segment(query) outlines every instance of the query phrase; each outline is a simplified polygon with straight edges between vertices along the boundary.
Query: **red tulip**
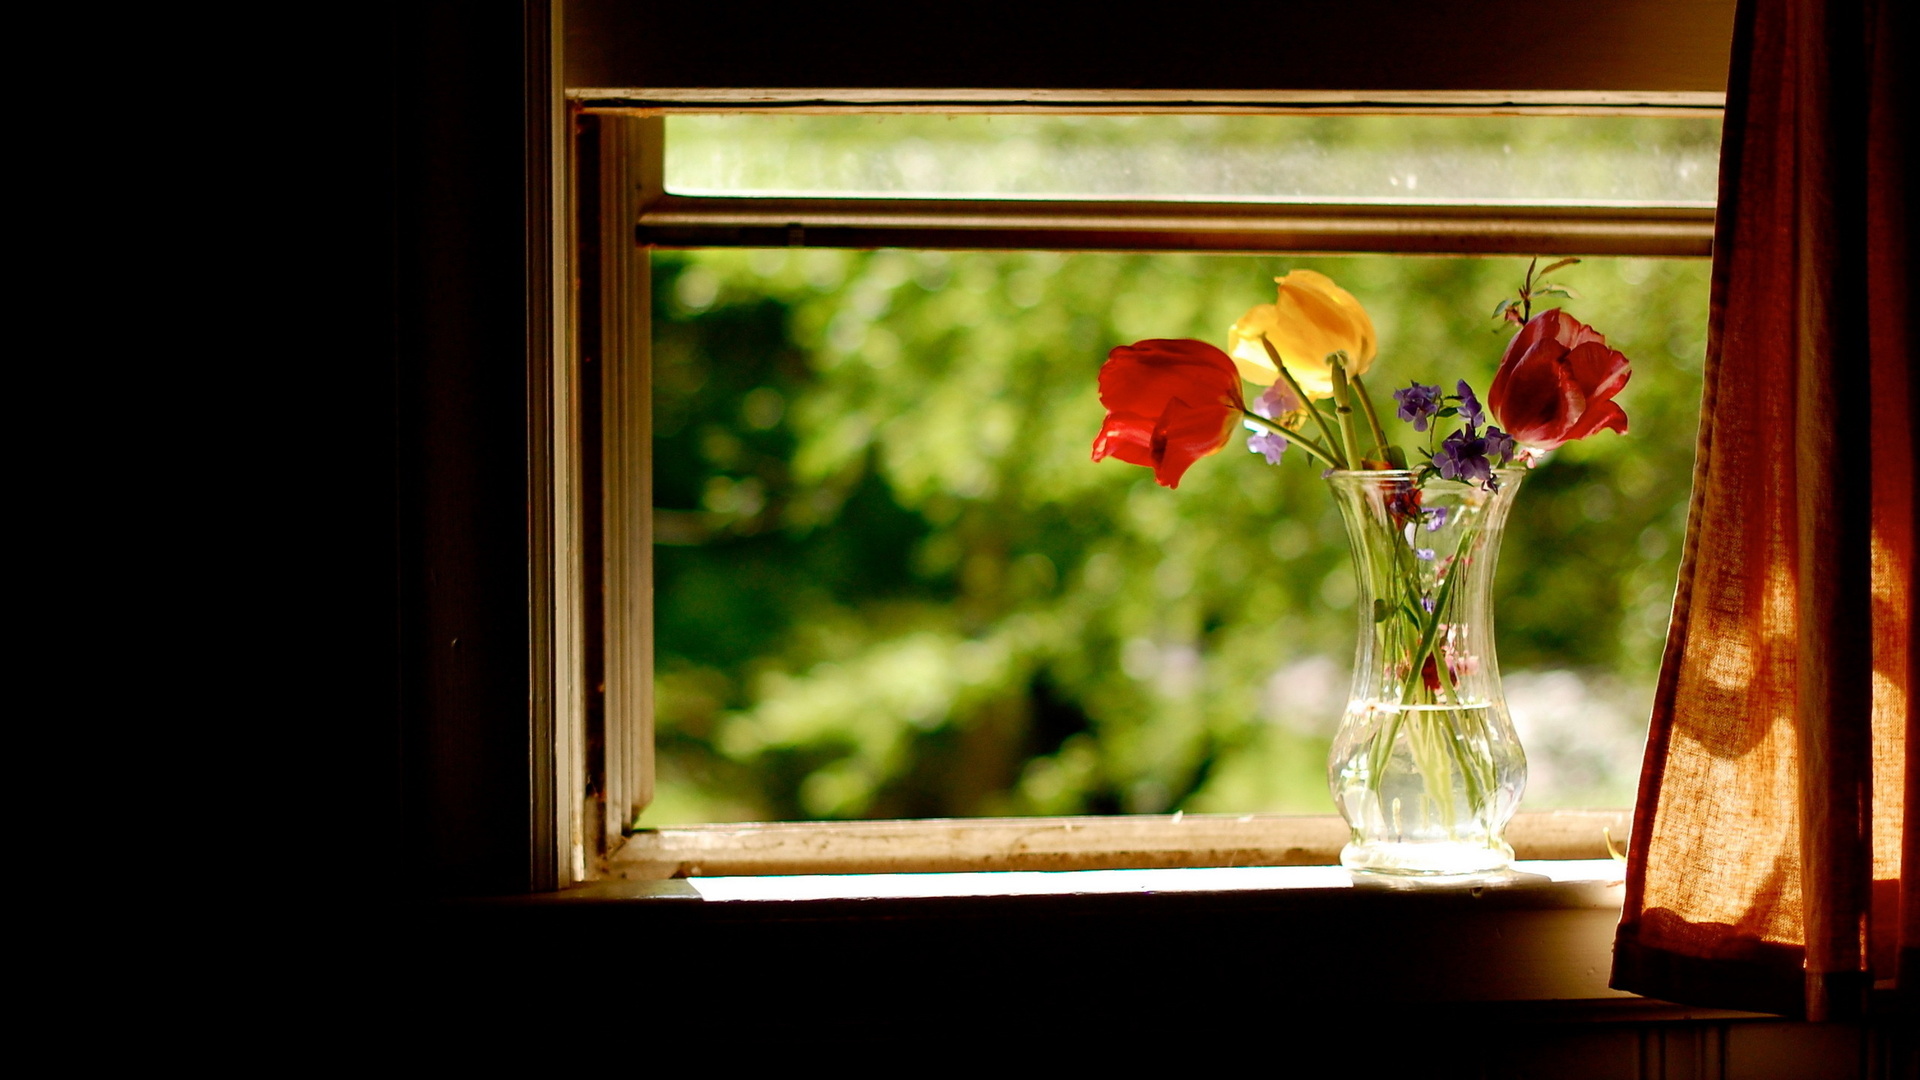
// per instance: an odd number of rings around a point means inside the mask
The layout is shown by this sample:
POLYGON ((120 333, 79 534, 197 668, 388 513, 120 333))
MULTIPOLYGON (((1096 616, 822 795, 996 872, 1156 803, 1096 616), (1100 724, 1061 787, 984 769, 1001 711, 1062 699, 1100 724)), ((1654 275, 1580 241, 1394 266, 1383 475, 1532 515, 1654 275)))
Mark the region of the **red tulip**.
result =
POLYGON ((1244 410, 1241 379, 1232 360, 1219 348, 1196 340, 1152 339, 1113 349, 1099 374, 1099 393, 1108 414, 1091 452, 1095 462, 1110 456, 1154 469, 1159 484, 1174 489, 1187 468, 1199 459, 1225 447, 1244 410))
POLYGON ((1527 321, 1508 345, 1488 395, 1488 404, 1501 428, 1520 443, 1546 451, 1606 428, 1625 435, 1629 418, 1612 399, 1628 383, 1631 373, 1630 361, 1619 352, 1606 346, 1604 336, 1557 309, 1545 310, 1527 321))

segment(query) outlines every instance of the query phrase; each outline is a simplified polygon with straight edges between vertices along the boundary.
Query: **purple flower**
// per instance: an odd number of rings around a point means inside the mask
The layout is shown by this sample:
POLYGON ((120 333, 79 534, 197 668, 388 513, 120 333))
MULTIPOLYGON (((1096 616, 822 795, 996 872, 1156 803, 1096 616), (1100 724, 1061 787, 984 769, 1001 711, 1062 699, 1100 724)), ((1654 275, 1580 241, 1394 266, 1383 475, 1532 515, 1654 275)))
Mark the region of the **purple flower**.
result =
POLYGON ((1497 427, 1489 426, 1483 436, 1487 445, 1487 455, 1495 460, 1495 466, 1505 466, 1511 461, 1517 449, 1517 443, 1512 437, 1497 427))
POLYGON ((1479 427, 1484 417, 1482 407, 1468 383, 1461 379, 1457 384, 1460 414, 1466 421, 1470 429, 1479 427))
POLYGON ((1431 597, 1423 596, 1420 601, 1421 606, 1427 613, 1432 613, 1436 607, 1435 602, 1431 597))
POLYGON ((1247 444, 1250 451, 1264 455, 1268 463, 1276 465, 1281 462, 1283 454, 1289 444, 1285 438, 1274 433, 1262 432, 1249 436, 1247 444))
POLYGON ((1456 481, 1485 483, 1492 478, 1492 467, 1486 456, 1487 443, 1485 439, 1469 435, 1466 430, 1460 430, 1447 437, 1433 457, 1433 461, 1443 478, 1456 481))
POLYGON ((1435 550, 1430 548, 1415 548, 1414 553, 1417 558, 1424 561, 1433 561, 1435 557, 1435 550))
POLYGON ((1441 395, 1439 385, 1427 386, 1414 381, 1406 388, 1393 391, 1393 396, 1399 404, 1398 416, 1401 420, 1411 422, 1416 431, 1426 431, 1429 419, 1437 413, 1440 407, 1441 395))
POLYGON ((1449 509, 1445 506, 1432 508, 1426 512, 1428 516, 1426 527, 1428 532, 1434 532, 1444 527, 1449 515, 1449 509))
POLYGON ((1285 415, 1302 409, 1301 403, 1288 387, 1276 381, 1257 399, 1251 404, 1251 411, 1264 418, 1271 420, 1276 420, 1285 415))

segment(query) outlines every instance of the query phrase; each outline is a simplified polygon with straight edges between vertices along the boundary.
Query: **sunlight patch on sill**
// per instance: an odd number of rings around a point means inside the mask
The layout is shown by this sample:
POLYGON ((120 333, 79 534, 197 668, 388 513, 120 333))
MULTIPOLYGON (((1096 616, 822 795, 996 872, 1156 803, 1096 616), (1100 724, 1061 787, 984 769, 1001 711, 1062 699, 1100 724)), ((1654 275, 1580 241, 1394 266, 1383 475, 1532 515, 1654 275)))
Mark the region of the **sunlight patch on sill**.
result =
POLYGON ((1579 883, 1617 886, 1623 883, 1624 863, 1606 860, 1522 861, 1510 873, 1416 882, 1358 880, 1340 866, 1224 867, 1072 871, 1014 871, 953 873, 754 876, 690 878, 687 883, 707 901, 777 901, 946 898, 1001 896, 1063 896, 1342 889, 1449 890, 1538 887, 1579 883))

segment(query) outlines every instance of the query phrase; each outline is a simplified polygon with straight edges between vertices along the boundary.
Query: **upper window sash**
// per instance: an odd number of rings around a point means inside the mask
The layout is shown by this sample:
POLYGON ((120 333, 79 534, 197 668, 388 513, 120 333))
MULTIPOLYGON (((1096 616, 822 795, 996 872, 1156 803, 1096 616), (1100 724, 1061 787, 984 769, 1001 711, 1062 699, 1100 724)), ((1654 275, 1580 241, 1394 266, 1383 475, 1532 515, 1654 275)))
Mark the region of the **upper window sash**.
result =
POLYGON ((1244 253, 1394 253, 1448 255, 1524 255, 1545 252, 1583 255, 1701 257, 1710 254, 1714 211, 1706 202, 1595 200, 1536 177, 1508 197, 1485 198, 1469 187, 1454 198, 1414 198, 1409 179, 1408 198, 1320 196, 1269 198, 1232 194, 1025 195, 878 194, 824 190, 674 193, 665 184, 668 114, 889 112, 1000 113, 1196 112, 1318 115, 1387 112, 1451 117, 1495 115, 1596 115, 1715 116, 1724 93, 1700 91, 1497 93, 1478 91, 1367 93, 1128 92, 1090 104, 1094 91, 1035 91, 1025 95, 1044 104, 1009 102, 1002 91, 641 89, 621 91, 588 88, 569 91, 580 111, 639 121, 654 164, 633 224, 640 247, 783 247, 1011 249, 1244 253))

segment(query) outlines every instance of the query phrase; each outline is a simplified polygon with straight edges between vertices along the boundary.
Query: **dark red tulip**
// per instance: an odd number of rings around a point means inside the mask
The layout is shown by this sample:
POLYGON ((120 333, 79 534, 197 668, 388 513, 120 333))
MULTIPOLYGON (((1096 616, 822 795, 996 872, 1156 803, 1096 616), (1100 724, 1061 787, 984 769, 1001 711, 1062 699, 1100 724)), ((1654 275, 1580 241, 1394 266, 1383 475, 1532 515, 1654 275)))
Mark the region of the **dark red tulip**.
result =
POLYGON ((1626 434, 1629 418, 1612 399, 1627 384, 1632 371, 1627 357, 1606 346, 1604 336, 1558 309, 1548 309, 1528 320, 1508 345, 1488 395, 1488 403, 1500 427, 1518 442, 1543 451, 1583 438, 1603 428, 1626 434))
POLYGON ((1091 450, 1094 462, 1109 456, 1154 469, 1158 484, 1175 488, 1185 471, 1199 458, 1215 453, 1227 444, 1245 409, 1240 376, 1232 360, 1220 348, 1192 339, 1152 339, 1113 349, 1099 374, 1099 393, 1108 414, 1091 450))

